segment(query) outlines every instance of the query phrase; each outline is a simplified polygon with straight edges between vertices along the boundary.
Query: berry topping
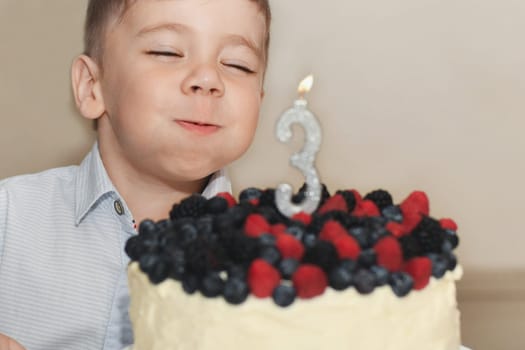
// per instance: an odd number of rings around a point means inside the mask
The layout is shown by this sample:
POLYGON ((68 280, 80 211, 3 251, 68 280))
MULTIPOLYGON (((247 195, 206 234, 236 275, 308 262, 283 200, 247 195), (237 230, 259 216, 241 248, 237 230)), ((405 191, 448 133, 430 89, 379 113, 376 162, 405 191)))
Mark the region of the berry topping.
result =
POLYGON ((305 251, 304 247, 301 242, 292 236, 291 235, 283 234, 277 238, 276 245, 283 258, 292 258, 300 261, 303 256, 305 251))
POLYGON ((353 215, 357 217, 375 216, 379 216, 381 215, 379 210, 375 203, 370 200, 364 200, 359 202, 358 202, 352 214, 353 215))
POLYGON ((296 292, 294 287, 293 286, 283 285, 278 285, 273 292, 272 297, 273 299, 276 304, 282 307, 286 307, 292 304, 294 301, 296 297, 296 292))
POLYGON ((306 264, 300 266, 293 275, 292 278, 293 284, 296 290, 299 297, 305 299, 312 298, 319 295, 323 294, 328 284, 327 278, 323 270, 317 266, 313 265, 306 264))
POLYGON ((454 220, 448 218, 444 218, 440 220, 439 221, 441 228, 445 229, 446 230, 457 231, 457 225, 454 220))
POLYGON ((266 219, 262 215, 256 214, 251 214, 246 218, 245 227, 244 225, 245 234, 250 237, 258 237, 266 233, 270 233, 270 226, 266 219))
POLYGON ((403 260, 403 253, 400 245, 397 239, 390 236, 386 236, 378 241, 374 246, 375 251, 377 256, 377 264, 383 267, 392 272, 400 270, 402 266, 403 260))
POLYGON ((364 198, 364 200, 370 200, 375 203, 377 207, 381 210, 393 204, 393 200, 392 197, 387 191, 383 190, 375 190, 375 191, 368 193, 364 198))
POLYGON ((339 194, 336 194, 328 199, 320 208, 318 211, 319 214, 324 214, 333 211, 337 211, 348 212, 348 207, 346 202, 343 196, 339 194))
POLYGON ((423 289, 429 282, 430 278, 432 274, 432 264, 431 260, 427 257, 415 257, 406 262, 403 269, 406 272, 413 278, 414 282, 414 289, 417 290, 423 289))
POLYGON ((248 271, 248 275, 247 279, 248 285, 253 295, 259 298, 265 298, 271 296, 274 289, 280 282, 280 275, 277 269, 276 269, 266 261, 262 259, 257 259, 252 262, 248 271))

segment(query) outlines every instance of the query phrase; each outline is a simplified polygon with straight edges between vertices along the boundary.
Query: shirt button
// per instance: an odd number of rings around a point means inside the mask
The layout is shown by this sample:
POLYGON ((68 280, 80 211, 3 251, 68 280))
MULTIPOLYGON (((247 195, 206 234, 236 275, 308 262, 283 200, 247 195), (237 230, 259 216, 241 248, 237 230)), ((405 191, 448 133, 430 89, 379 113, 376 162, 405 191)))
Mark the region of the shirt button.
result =
POLYGON ((122 204, 120 200, 116 200, 115 202, 114 200, 114 208, 117 214, 120 216, 124 214, 124 210, 122 204))

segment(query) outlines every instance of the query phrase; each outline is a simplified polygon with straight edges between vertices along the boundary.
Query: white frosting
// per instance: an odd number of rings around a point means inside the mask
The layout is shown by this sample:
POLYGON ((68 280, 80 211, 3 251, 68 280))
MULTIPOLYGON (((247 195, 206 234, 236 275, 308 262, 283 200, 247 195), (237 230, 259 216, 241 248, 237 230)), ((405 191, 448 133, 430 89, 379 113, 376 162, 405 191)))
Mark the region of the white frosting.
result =
POLYGON ((146 275, 141 272, 136 262, 128 269, 131 298, 130 314, 135 335, 134 350, 220 350, 224 349, 277 350, 317 350, 321 349, 340 350, 360 349, 373 350, 458 350, 460 342, 459 312, 457 308, 455 282, 461 277, 462 271, 460 267, 439 279, 432 278, 428 286, 420 291, 411 291, 409 295, 403 298, 396 297, 388 286, 378 288, 370 295, 361 295, 351 288, 341 292, 328 288, 322 296, 307 300, 296 300, 290 307, 284 308, 276 306, 271 298, 261 299, 250 297, 242 304, 237 306, 230 305, 222 298, 206 298, 198 293, 189 295, 184 292, 179 281, 167 280, 158 285, 151 284, 146 275))

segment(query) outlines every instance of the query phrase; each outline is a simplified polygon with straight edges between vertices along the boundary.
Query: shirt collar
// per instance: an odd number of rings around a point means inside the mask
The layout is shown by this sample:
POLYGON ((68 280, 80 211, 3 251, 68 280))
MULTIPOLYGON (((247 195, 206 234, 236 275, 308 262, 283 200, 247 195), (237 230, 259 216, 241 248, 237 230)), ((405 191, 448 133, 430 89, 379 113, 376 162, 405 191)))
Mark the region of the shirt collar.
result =
MULTIPOLYGON (((118 193, 111 181, 106 171, 99 153, 98 143, 96 141, 91 150, 80 165, 76 181, 75 220, 77 227, 94 205, 98 203, 103 196, 109 193, 118 193)), ((203 197, 209 198, 221 192, 225 192, 232 193, 232 187, 226 169, 221 169, 212 175, 207 185, 202 193, 203 197)))

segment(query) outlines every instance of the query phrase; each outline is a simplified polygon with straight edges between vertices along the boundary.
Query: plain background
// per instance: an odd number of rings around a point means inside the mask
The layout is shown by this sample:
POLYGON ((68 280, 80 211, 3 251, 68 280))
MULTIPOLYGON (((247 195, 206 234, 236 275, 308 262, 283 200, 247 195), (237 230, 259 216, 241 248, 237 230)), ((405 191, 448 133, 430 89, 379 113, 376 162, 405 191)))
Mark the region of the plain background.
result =
MULTIPOLYGON (((249 152, 230 168, 236 190, 249 186, 273 187, 282 182, 291 183, 297 189, 302 183, 302 176, 288 165, 289 156, 300 148, 302 140, 300 128, 292 145, 280 144, 275 137, 274 126, 278 117, 295 99, 298 82, 311 72, 317 78, 309 96, 309 106, 322 123, 324 138, 317 162, 322 181, 333 191, 340 188, 355 188, 364 194, 379 187, 389 190, 398 203, 414 189, 425 190, 430 198, 433 217, 453 217, 459 225, 461 240, 459 257, 467 272, 516 272, 518 277, 525 268, 525 186, 523 182, 525 175, 525 103, 525 3, 521 0, 377 0, 358 1, 273 0, 274 17, 270 61, 266 84, 266 95, 256 138, 249 152)), ((89 149, 95 137, 90 125, 76 113, 71 94, 69 71, 72 58, 82 51, 82 31, 86 0, 0 0, 0 178, 71 164, 78 164, 89 149)), ((513 326, 525 325, 525 320, 519 316, 513 326)), ((525 291, 519 304, 524 311, 525 291)), ((469 337, 478 331, 466 330, 469 337)))

